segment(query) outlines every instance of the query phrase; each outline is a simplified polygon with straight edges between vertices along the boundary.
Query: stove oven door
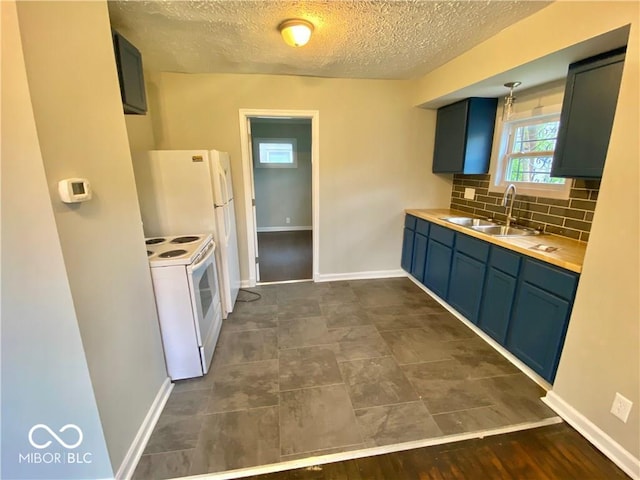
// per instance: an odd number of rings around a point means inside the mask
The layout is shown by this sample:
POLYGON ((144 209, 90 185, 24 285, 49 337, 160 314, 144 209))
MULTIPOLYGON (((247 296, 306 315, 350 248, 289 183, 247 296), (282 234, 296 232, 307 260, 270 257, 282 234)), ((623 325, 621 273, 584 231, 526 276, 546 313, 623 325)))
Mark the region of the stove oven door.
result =
POLYGON ((194 324, 198 341, 204 375, 208 371, 217 341, 222 323, 222 317, 219 288, 215 264, 215 242, 210 242, 193 264, 187 267, 187 271, 192 299, 192 306, 194 314, 194 324))

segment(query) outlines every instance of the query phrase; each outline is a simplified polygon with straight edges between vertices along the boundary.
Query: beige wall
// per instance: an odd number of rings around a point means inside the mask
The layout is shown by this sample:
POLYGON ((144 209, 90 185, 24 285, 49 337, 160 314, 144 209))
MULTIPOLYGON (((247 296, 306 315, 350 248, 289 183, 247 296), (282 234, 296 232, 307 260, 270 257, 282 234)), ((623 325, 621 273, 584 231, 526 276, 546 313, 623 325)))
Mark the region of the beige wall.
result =
POLYGON ((640 15, 638 2, 557 2, 514 25, 421 79, 414 102, 421 104, 577 43, 631 23, 631 31, 614 125, 591 234, 565 345, 553 389, 554 393, 601 429, 635 457, 640 459, 640 316, 638 294, 640 290, 639 277, 639 157, 638 133, 640 129, 638 117, 640 84, 638 76, 640 15), (617 391, 634 402, 630 418, 626 425, 608 412, 617 391), (540 36, 541 30, 549 34, 540 36))
MULTIPOLYGON (((131 152, 151 150, 156 149, 156 140, 154 135, 153 120, 153 111, 149 97, 154 95, 156 92, 150 91, 147 86, 147 96, 148 110, 145 115, 129 114, 124 115, 131 152)), ((145 77, 150 74, 144 72, 145 77)))
MULTIPOLYGON (((99 412, 112 464, 117 471, 166 375, 152 288, 145 248, 124 118, 122 111, 106 2, 18 2, 18 12, 28 80, 48 187, 76 314, 99 412), (69 177, 87 177, 93 185, 94 198, 85 204, 68 206, 59 200, 56 191, 57 181, 69 177)), ((46 236, 42 241, 57 241, 46 236)))
POLYGON ((148 91, 158 91, 158 103, 153 103, 156 147, 174 149, 214 148, 230 152, 239 229, 239 244, 242 279, 248 279, 246 222, 238 114, 240 109, 302 109, 319 111, 320 160, 320 226, 320 274, 330 274, 399 269, 403 209, 410 207, 447 207, 452 178, 432 175, 431 164, 435 126, 435 112, 412 108, 408 82, 396 81, 329 79, 287 76, 206 74, 194 75, 162 73, 148 76, 148 91))
POLYGON ((153 133, 151 118, 151 112, 149 112, 145 115, 140 115, 128 114, 124 115, 131 152, 140 151, 151 150, 155 149, 156 142, 153 133))
POLYGON ((4 1, 0 3, 1 13, 1 122, 1 175, 2 287, 1 291, 2 319, 1 325, 2 351, 2 426, 0 443, 2 447, 2 478, 108 478, 113 476, 79 331, 47 186, 28 87, 15 3, 4 1), (68 465, 51 463, 45 465, 20 462, 19 455, 33 450, 28 441, 28 431, 40 422, 56 429, 70 423, 81 426, 84 436, 79 452, 93 452, 92 463, 68 465))

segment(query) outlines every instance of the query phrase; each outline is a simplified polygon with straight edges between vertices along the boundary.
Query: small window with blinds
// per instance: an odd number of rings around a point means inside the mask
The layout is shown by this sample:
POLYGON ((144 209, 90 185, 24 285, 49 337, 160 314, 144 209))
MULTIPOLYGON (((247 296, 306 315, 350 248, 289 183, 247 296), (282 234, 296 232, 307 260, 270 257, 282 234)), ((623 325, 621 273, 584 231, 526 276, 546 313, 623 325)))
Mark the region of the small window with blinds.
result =
POLYGON ((258 138, 254 140, 258 147, 257 155, 254 155, 256 159, 256 167, 269 168, 297 168, 297 143, 295 138, 258 138))

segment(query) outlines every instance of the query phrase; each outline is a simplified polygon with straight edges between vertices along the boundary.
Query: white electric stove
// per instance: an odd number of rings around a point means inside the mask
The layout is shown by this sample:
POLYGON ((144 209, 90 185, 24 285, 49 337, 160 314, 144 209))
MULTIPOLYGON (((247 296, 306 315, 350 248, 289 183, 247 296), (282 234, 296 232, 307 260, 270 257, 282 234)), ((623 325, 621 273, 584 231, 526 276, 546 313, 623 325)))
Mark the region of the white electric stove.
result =
POLYGON ((178 236, 154 237, 145 239, 153 283, 168 373, 173 380, 202 376, 208 372, 222 324, 222 313, 219 288, 214 255, 216 246, 210 233, 178 236))

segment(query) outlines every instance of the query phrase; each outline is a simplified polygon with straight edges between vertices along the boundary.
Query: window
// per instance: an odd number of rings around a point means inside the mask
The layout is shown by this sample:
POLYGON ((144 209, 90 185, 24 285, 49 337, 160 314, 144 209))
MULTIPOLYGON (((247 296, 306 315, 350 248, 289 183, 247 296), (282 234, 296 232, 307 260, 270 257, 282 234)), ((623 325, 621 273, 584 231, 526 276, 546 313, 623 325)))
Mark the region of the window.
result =
POLYGON ((297 168, 297 159, 296 152, 297 148, 296 139, 270 138, 257 138, 255 144, 257 144, 256 167, 271 168, 297 168))
POLYGON ((516 185, 519 194, 560 198, 568 198, 570 183, 564 178, 551 177, 550 174, 559 127, 560 113, 556 112, 534 115, 528 115, 503 123, 498 161, 494 177, 495 181, 492 190, 501 191, 512 183, 516 185))

